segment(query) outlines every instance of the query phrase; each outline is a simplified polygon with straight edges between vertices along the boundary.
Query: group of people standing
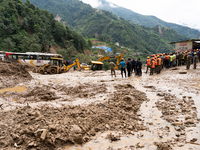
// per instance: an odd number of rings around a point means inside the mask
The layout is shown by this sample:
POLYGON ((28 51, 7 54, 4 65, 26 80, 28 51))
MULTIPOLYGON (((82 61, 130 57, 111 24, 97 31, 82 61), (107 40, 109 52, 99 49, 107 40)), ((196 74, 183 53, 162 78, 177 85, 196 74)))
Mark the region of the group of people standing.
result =
MULTIPOLYGON (((161 70, 165 68, 167 69, 172 67, 186 65, 186 69, 190 69, 190 65, 193 64, 194 64, 193 70, 194 69, 196 69, 196 64, 199 60, 200 63, 200 51, 199 49, 195 49, 197 50, 194 50, 182 52, 179 51, 174 53, 169 53, 157 54, 151 55, 151 59, 150 57, 147 57, 146 63, 147 67, 146 72, 147 74, 149 69, 150 71, 150 75, 152 75, 155 73, 159 74, 160 72, 161 74, 161 70)), ((121 65, 121 74, 123 78, 123 75, 127 76, 126 72, 126 68, 127 68, 128 76, 129 78, 134 71, 136 76, 137 75, 141 76, 142 74, 142 63, 139 57, 137 60, 133 59, 131 61, 130 57, 126 63, 124 59, 123 58, 119 64, 120 67, 121 65)), ((115 64, 112 59, 109 65, 111 69, 111 75, 116 77, 115 69, 114 69, 116 65, 115 64)))
POLYGON ((154 75, 152 74, 155 73, 159 74, 163 68, 170 68, 172 67, 186 65, 186 69, 190 69, 190 65, 193 64, 194 64, 194 69, 196 69, 196 64, 198 60, 200 63, 200 50, 196 49, 198 50, 194 50, 187 52, 189 51, 181 52, 179 51, 175 53, 170 53, 166 54, 164 52, 163 54, 151 55, 151 59, 150 57, 147 57, 147 62, 146 60, 147 67, 146 74, 148 71, 149 68, 150 70, 150 75, 154 75))
MULTIPOLYGON (((128 71, 128 76, 129 78, 134 71, 135 75, 137 75, 141 76, 142 74, 142 61, 141 63, 140 58, 137 58, 137 60, 133 59, 131 61, 131 58, 128 58, 128 60, 126 63, 124 59, 123 58, 119 64, 120 67, 121 65, 121 74, 123 78, 125 74, 125 78, 127 77, 127 73, 128 71), (126 70, 127 68, 127 72, 126 70)), ((113 61, 112 59, 111 62, 110 61, 109 65, 111 69, 111 76, 113 76, 113 74, 116 78, 116 75, 114 67, 116 66, 114 62, 113 61)))

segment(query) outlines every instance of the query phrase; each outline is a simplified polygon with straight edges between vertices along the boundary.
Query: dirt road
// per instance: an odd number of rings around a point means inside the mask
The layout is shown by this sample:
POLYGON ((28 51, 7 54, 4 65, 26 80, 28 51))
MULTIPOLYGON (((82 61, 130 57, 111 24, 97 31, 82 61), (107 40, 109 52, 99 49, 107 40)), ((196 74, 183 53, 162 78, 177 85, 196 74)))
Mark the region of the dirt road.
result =
MULTIPOLYGON (((21 90, 6 89, 0 90, 0 104, 3 104, 0 110, 1 119, 0 124, 1 131, 0 132, 0 149, 16 148, 19 149, 27 148, 31 149, 63 149, 68 150, 75 149, 79 150, 96 149, 146 149, 153 150, 158 148, 175 149, 200 149, 200 126, 199 122, 200 116, 200 103, 199 99, 200 95, 200 69, 187 71, 187 75, 178 73, 186 68, 181 67, 176 70, 171 69, 165 70, 159 75, 150 76, 146 74, 140 77, 121 78, 119 70, 117 73, 117 78, 110 78, 110 71, 88 72, 69 72, 64 74, 54 75, 41 75, 30 72, 33 79, 19 84, 21 90)), ((20 89, 18 87, 13 89, 20 89)))

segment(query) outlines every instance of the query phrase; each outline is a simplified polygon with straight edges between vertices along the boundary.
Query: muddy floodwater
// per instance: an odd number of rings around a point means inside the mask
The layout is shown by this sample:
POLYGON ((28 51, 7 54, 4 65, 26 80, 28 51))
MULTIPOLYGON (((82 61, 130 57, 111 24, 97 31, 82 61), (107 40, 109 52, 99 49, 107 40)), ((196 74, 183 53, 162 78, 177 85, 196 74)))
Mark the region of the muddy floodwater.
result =
POLYGON ((1 131, 0 132, 0 149, 41 149, 86 150, 120 150, 118 149, 129 150, 141 149, 148 150, 167 149, 180 150, 200 150, 200 122, 200 64, 198 64, 196 69, 185 70, 185 67, 177 67, 177 69, 165 69, 159 74, 150 75, 143 73, 142 77, 133 75, 128 78, 122 78, 119 71, 117 71, 117 77, 113 79, 110 75, 110 71, 71 71, 67 73, 55 75, 41 75, 30 71, 31 79, 17 84, 13 87, 5 88, 0 89, 0 115, 1 119, 0 124, 1 131), (186 74, 178 74, 182 71, 186 72, 186 74))

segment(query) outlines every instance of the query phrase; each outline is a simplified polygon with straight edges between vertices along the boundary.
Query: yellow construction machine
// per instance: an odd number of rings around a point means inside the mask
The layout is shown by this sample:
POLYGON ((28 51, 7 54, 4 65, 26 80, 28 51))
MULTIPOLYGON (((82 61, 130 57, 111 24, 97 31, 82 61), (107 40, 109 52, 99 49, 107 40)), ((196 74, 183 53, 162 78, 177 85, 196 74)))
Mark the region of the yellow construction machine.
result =
POLYGON ((64 72, 68 72, 70 69, 76 65, 77 65, 79 72, 81 70, 80 63, 79 59, 77 58, 75 62, 73 64, 66 66, 64 64, 64 69, 63 67, 64 71, 63 69, 64 72))
POLYGON ((98 70, 102 70, 103 63, 99 61, 91 61, 91 70, 95 71, 98 70))
POLYGON ((118 69, 119 67, 119 62, 120 64, 122 57, 123 59, 123 54, 120 54, 120 56, 105 56, 98 59, 98 62, 101 62, 105 60, 118 58, 115 69, 118 69))
POLYGON ((48 73, 53 74, 57 74, 61 73, 68 72, 71 68, 72 67, 76 65, 78 66, 78 70, 80 70, 80 63, 78 59, 76 59, 76 60, 73 64, 66 66, 62 64, 63 59, 61 58, 51 58, 50 61, 50 63, 45 65, 37 70, 36 72, 40 73, 41 74, 48 73))

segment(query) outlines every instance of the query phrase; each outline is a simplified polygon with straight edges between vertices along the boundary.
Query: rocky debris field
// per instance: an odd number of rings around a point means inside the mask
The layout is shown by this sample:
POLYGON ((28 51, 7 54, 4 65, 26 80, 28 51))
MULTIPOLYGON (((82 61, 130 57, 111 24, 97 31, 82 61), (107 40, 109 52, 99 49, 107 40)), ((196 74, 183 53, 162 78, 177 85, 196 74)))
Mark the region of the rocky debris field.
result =
POLYGON ((27 82, 25 81, 29 81, 33 78, 32 77, 29 73, 29 72, 25 70, 22 66, 16 63, 5 61, 0 61, 0 89, 9 87, 13 87, 20 83, 27 82))
MULTIPOLYGON (((194 144, 197 140, 198 139, 194 137, 186 138, 187 135, 186 130, 186 129, 192 127, 196 127, 199 122, 199 120, 197 117, 197 109, 194 102, 189 95, 189 97, 184 96, 182 97, 184 98, 180 99, 175 96, 169 94, 157 93, 163 98, 160 98, 156 104, 157 107, 162 113, 161 119, 162 118, 174 126, 175 132, 175 137, 169 141, 168 142, 172 147, 177 146, 181 147, 184 146, 185 143, 189 143, 194 144)), ((161 139, 163 136, 164 135, 160 135, 161 139)))
POLYGON ((140 77, 121 78, 120 71, 117 71, 117 78, 110 78, 110 71, 91 71, 85 72, 71 71, 67 73, 56 75, 41 75, 24 69, 9 62, 0 62, 2 67, 0 73, 0 81, 5 80, 0 93, 0 149, 5 150, 10 149, 53 150, 86 150, 90 149, 99 150, 103 149, 108 150, 133 150, 137 149, 162 150, 177 150, 184 149, 196 150, 200 149, 200 139, 199 135, 200 131, 200 103, 199 99, 200 81, 200 69, 194 70, 187 70, 185 74, 179 74, 180 71, 185 71, 183 67, 176 69, 163 70, 161 74, 150 76, 146 74, 140 77), (15 86, 15 88, 24 88, 21 92, 3 89, 15 86), (9 68, 5 70, 4 66, 9 68))
MULTIPOLYGON (((126 134, 134 133, 134 132, 146 129, 144 125, 137 123, 142 120, 138 117, 137 113, 142 103, 147 100, 145 93, 136 90, 133 86, 129 84, 123 85, 116 85, 116 91, 111 98, 107 101, 103 103, 95 104, 91 104, 87 106, 67 106, 59 108, 54 108, 46 106, 43 106, 39 108, 31 108, 30 106, 26 106, 13 110, 0 113, 1 122, 0 126, 1 130, 0 133, 1 137, 0 142, 0 149, 7 149, 15 147, 19 149, 35 148, 38 149, 53 149, 60 146, 64 146, 68 144, 83 144, 89 141, 92 136, 99 132, 103 132, 108 130, 113 131, 121 131, 126 134)), ((116 137, 111 136, 110 139, 112 141, 117 141, 116 137)), ((36 93, 32 92, 36 97, 41 95, 40 93, 36 93)))

